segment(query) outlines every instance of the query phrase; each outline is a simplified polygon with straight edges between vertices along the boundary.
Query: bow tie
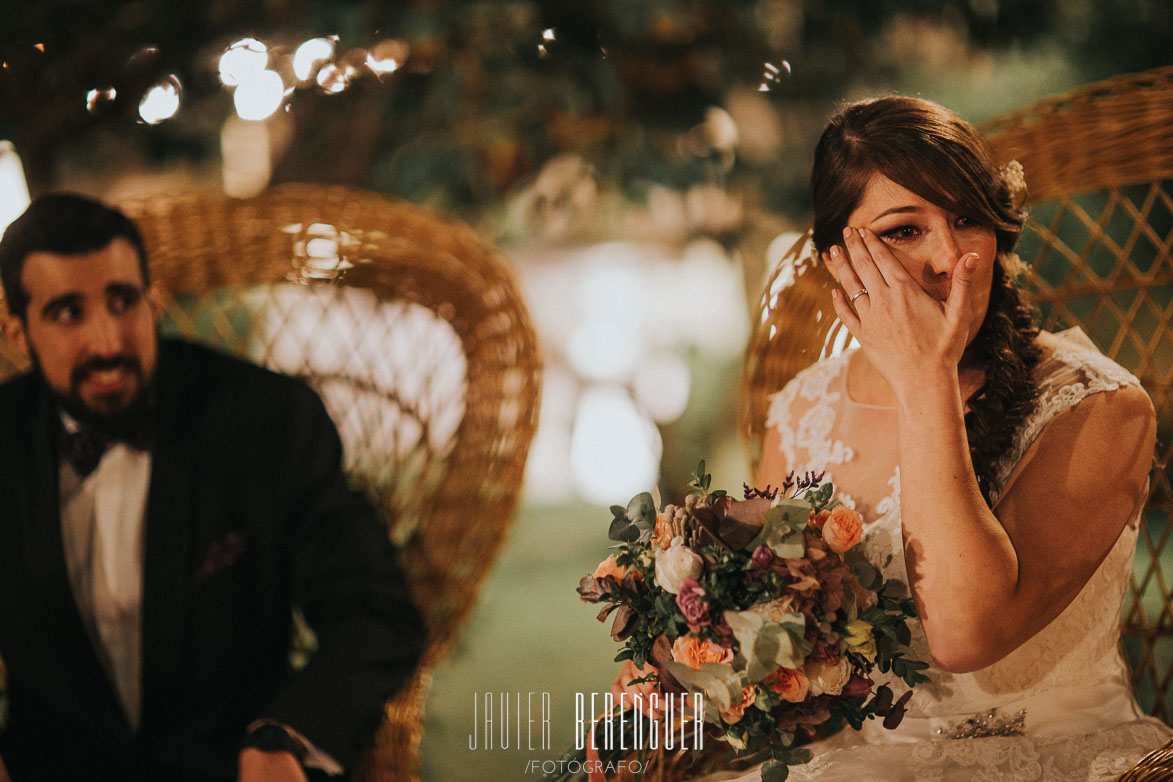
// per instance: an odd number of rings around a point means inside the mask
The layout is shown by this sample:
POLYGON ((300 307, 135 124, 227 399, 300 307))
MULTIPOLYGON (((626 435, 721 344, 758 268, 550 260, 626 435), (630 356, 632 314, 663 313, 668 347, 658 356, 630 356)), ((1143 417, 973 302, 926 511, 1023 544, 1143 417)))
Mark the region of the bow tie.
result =
POLYGON ((81 426, 74 432, 62 431, 60 453, 83 479, 94 471, 111 445, 123 443, 137 450, 144 451, 149 450, 151 442, 151 433, 147 428, 126 436, 117 436, 108 434, 89 427, 81 426))

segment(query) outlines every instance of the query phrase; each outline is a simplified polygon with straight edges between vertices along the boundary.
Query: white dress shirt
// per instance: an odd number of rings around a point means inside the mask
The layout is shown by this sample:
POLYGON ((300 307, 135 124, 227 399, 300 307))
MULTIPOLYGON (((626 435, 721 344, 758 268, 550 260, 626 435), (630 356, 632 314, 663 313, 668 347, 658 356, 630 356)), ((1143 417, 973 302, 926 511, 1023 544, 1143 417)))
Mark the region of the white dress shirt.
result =
MULTIPOLYGON (((141 612, 142 598, 144 518, 152 455, 117 442, 106 451, 96 469, 83 479, 65 460, 60 466, 59 478, 62 533, 66 563, 75 600, 101 663, 115 688, 129 725, 137 731, 141 714, 141 612)), ((76 424, 67 419, 66 429, 76 430, 76 424)))

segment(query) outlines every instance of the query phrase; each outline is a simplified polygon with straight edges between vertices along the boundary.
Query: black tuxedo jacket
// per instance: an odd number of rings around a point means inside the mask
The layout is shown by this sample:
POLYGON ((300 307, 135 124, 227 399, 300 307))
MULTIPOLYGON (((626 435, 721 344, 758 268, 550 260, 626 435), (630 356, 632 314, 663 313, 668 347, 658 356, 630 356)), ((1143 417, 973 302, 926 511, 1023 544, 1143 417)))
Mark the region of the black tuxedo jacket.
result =
POLYGON ((350 768, 381 717, 383 701, 410 675, 425 636, 384 530, 368 502, 349 489, 341 468, 341 443, 319 397, 302 383, 192 344, 162 340, 156 374, 152 463, 146 510, 142 628, 142 709, 140 730, 132 733, 75 606, 64 562, 57 481, 60 417, 41 380, 28 374, 0 386, 0 655, 8 667, 10 714, 0 740, 0 753, 14 782, 29 780, 235 780, 238 749, 246 724, 261 717, 287 723, 350 768), (287 662, 293 606, 301 610, 318 635, 319 648, 308 666, 294 673, 287 662))

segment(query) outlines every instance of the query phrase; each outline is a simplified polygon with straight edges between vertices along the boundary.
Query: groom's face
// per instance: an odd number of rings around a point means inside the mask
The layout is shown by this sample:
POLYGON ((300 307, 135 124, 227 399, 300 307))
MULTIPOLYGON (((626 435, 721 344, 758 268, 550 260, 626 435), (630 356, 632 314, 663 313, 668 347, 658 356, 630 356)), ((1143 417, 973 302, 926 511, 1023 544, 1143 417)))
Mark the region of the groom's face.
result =
POLYGON ((30 302, 24 318, 9 318, 9 335, 32 359, 50 388, 72 414, 98 422, 112 422, 141 405, 155 370, 157 357, 156 321, 161 310, 157 289, 145 286, 135 249, 127 239, 116 237, 102 249, 73 256, 34 251, 25 258, 21 280, 30 302))

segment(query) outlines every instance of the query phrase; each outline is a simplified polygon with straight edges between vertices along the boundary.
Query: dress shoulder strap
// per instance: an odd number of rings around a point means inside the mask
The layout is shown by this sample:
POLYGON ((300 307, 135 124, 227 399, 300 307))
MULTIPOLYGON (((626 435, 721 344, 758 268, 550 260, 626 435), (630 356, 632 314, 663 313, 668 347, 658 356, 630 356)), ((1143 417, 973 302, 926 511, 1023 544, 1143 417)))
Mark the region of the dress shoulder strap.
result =
POLYGON ((1059 333, 1055 349, 1039 363, 1034 374, 1041 390, 1035 409, 1023 424, 1013 445, 998 466, 996 488, 993 498, 995 503, 1007 479, 1022 457, 1052 419, 1092 395, 1130 385, 1141 386, 1140 381, 1125 369, 1104 355, 1078 327, 1059 333))

